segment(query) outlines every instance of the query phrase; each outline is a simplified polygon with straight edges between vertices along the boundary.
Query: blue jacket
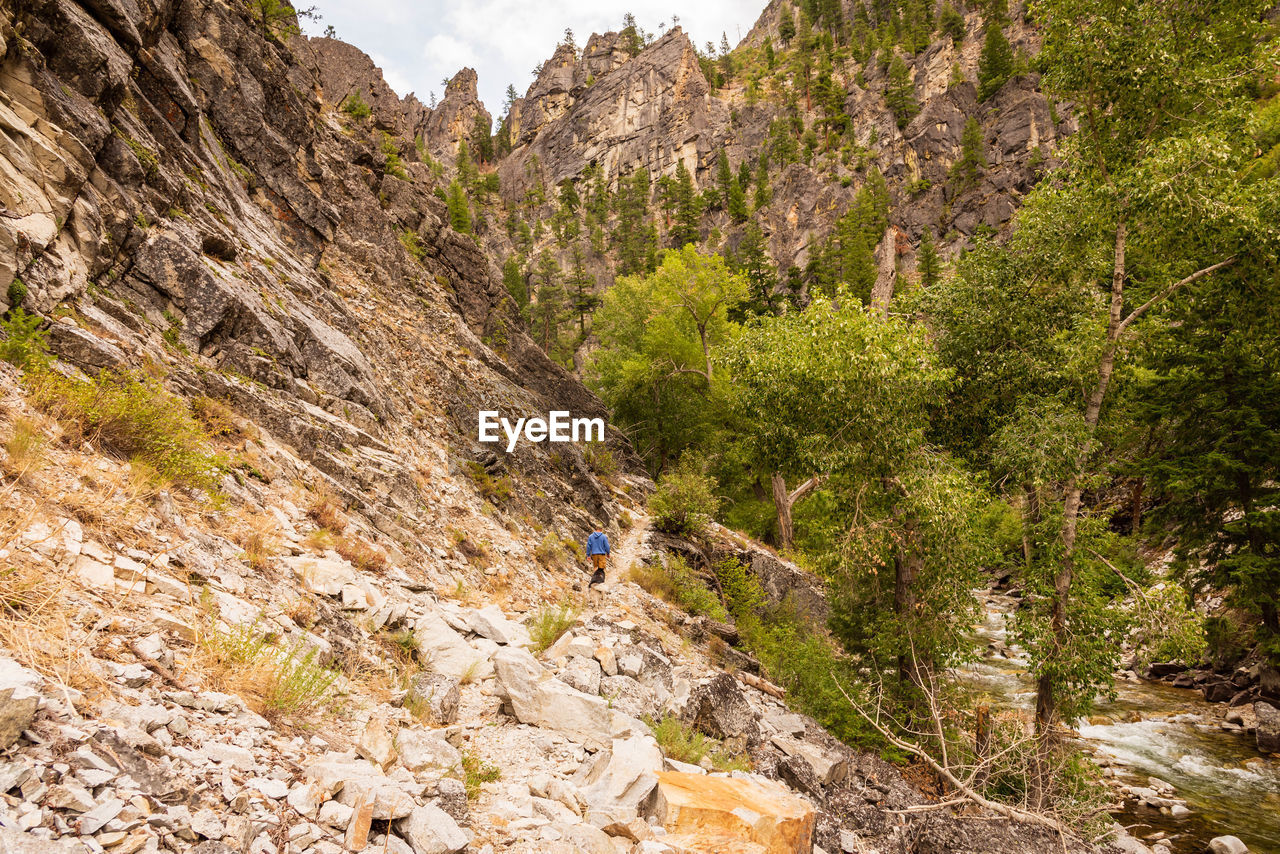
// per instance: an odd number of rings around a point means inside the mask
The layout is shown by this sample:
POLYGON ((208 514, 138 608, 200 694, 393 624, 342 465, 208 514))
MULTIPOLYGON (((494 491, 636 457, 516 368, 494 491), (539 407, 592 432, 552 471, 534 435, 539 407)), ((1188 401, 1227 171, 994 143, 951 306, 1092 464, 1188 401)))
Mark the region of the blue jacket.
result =
POLYGON ((611 553, 611 547, 607 535, 602 532, 592 532, 589 536, 587 540, 586 550, 588 555, 604 554, 607 555, 611 553))

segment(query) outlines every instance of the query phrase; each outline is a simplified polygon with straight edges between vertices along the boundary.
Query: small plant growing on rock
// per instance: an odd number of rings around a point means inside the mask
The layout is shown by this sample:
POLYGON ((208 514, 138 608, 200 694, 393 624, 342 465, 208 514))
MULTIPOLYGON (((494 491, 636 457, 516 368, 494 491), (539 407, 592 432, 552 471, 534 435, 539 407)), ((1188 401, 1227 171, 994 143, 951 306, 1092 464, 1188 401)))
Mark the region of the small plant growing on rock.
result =
POLYGON ((501 505, 510 501, 514 494, 511 479, 505 476, 495 478, 488 473, 480 463, 469 460, 466 464, 466 472, 483 497, 494 504, 501 505))
POLYGON ((668 715, 659 720, 647 716, 642 718, 652 731, 665 757, 681 762, 700 765, 706 757, 716 771, 730 771, 734 770, 749 771, 752 766, 746 757, 725 749, 720 742, 705 735, 684 724, 675 715, 668 715))
POLYGON ((535 653, 540 653, 548 648, 576 623, 578 615, 578 609, 567 603, 566 604, 546 606, 538 612, 528 625, 535 653))
POLYGON ((345 530, 347 522, 346 516, 336 497, 329 490, 321 489, 315 493, 306 511, 309 518, 322 528, 334 533, 340 533, 345 530))
POLYGON ((464 751, 462 755, 462 764, 464 776, 463 780, 469 800, 476 800, 480 794, 482 783, 495 782, 501 778, 501 769, 486 762, 472 751, 464 751))
POLYGON ((372 115, 371 107, 365 102, 360 93, 356 92, 351 94, 344 98, 340 106, 341 110, 353 119, 358 121, 362 121, 368 118, 372 115))

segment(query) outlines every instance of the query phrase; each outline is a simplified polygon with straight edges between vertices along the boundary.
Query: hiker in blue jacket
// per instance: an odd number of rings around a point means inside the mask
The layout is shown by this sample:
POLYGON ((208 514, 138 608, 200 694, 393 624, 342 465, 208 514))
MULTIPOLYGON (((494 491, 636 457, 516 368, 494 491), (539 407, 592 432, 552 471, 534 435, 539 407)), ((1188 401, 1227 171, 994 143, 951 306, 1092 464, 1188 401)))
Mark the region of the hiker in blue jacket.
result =
POLYGON ((604 582, 607 560, 611 552, 611 547, 607 535, 603 533, 598 522, 593 531, 587 539, 586 548, 587 554, 594 567, 594 572, 588 586, 588 591, 593 586, 604 582))

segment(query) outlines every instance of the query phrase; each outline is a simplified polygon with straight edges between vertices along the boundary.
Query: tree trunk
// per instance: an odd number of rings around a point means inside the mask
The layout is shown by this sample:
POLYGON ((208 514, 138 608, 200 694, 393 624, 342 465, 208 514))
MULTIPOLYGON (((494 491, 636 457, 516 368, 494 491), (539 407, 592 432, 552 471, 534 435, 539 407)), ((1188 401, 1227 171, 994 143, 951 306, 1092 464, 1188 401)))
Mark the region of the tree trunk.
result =
MULTIPOLYGON (((915 520, 908 516, 904 525, 903 545, 894 556, 894 607, 901 629, 908 638, 911 634, 907 627, 916 609, 915 584, 922 567, 922 560, 916 548, 915 520)), ((902 682, 920 686, 924 684, 920 676, 921 667, 928 668, 931 662, 918 662, 914 651, 903 650, 899 652, 898 661, 899 678, 902 682)))
POLYGON ((778 540, 780 550, 792 549, 794 540, 794 535, 791 510, 792 506, 783 475, 775 472, 772 476, 771 481, 773 499, 777 515, 778 527, 778 540))
POLYGON ((878 265, 877 278, 873 284, 870 302, 882 317, 887 317, 894 293, 896 281, 896 263, 897 257, 896 228, 890 224, 886 229, 881 241, 874 251, 874 257, 878 265))
MULTIPOLYGON (((1063 553, 1055 576, 1051 601, 1050 629, 1055 647, 1053 655, 1061 655, 1070 642, 1065 621, 1074 573, 1074 556, 1082 494, 1079 474, 1087 462, 1088 446, 1081 449, 1076 461, 1076 473, 1069 478, 1065 491, 1062 530, 1063 553)), ((1124 291, 1126 226, 1122 219, 1116 230, 1110 312, 1106 344, 1099 362, 1097 382, 1088 399, 1085 415, 1087 435, 1091 439, 1097 428, 1102 406, 1113 370, 1119 339, 1125 327, 1122 317, 1124 291)), ((1052 728, 1057 712, 1057 699, 1053 678, 1046 672, 1037 682, 1036 725, 1038 744, 1033 803, 1039 808, 1047 807, 1050 784, 1048 769, 1053 746, 1052 728)))
POLYGON ((1024 485, 1023 528, 1023 535, 1022 540, 1025 566, 1029 568, 1034 558, 1032 542, 1032 532, 1041 519, 1041 513, 1039 493, 1034 484, 1029 483, 1024 485))
POLYGON ((772 494, 777 516, 779 532, 779 548, 783 550, 790 549, 794 546, 794 533, 792 519, 792 509, 795 503, 825 481, 827 475, 813 475, 789 493, 786 486, 785 477, 780 473, 776 472, 771 475, 772 494))

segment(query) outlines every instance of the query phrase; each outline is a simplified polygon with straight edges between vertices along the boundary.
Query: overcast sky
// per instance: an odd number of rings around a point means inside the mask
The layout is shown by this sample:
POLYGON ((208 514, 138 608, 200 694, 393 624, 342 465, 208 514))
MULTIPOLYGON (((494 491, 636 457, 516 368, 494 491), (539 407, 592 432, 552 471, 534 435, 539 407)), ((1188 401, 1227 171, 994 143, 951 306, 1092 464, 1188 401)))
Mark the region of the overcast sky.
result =
POLYGON ((532 81, 532 69, 551 55, 567 27, 571 27, 581 48, 591 33, 619 29, 624 13, 631 11, 642 28, 657 33, 660 23, 670 27, 673 13, 698 46, 710 40, 718 45, 723 31, 734 45, 750 28, 768 0, 589 0, 326 0, 295 0, 300 9, 313 2, 322 19, 317 22, 302 21, 304 32, 316 36, 328 25, 334 26, 338 37, 362 49, 380 66, 389 85, 401 95, 414 91, 425 104, 432 91, 443 97, 443 80, 467 65, 478 71, 480 96, 496 120, 510 82, 522 96, 532 81))

